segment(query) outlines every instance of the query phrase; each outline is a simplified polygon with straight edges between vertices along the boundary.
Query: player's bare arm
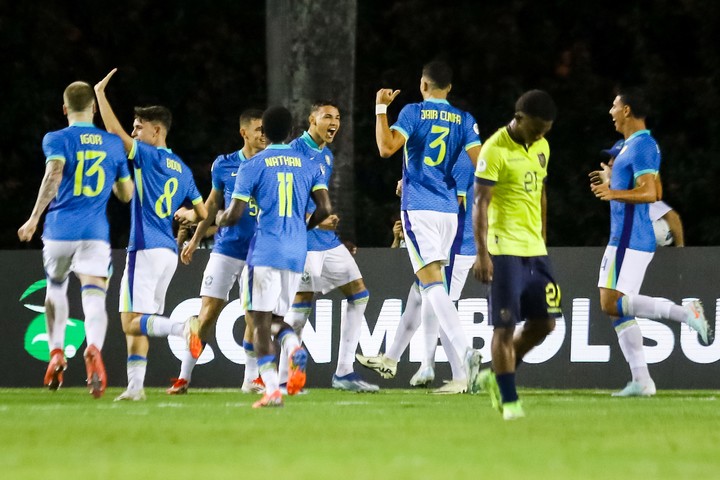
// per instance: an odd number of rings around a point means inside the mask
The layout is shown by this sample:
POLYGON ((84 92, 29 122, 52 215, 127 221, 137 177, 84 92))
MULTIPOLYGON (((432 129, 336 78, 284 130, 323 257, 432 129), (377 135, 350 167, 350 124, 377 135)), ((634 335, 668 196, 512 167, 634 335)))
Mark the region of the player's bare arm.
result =
POLYGON ((541 214, 542 226, 541 224, 542 232, 543 242, 547 245, 547 191, 544 184, 543 184, 541 196, 541 214))
MULTIPOLYGON (((213 188, 205 203, 205 207, 207 211, 207 217, 198 223, 197 227, 193 236, 184 246, 181 253, 180 258, 183 263, 187 265, 192 261, 193 254, 206 234, 211 225, 215 222, 216 216, 219 209, 218 199, 222 202, 222 193, 213 188)), ((191 210, 192 216, 196 219, 195 211, 191 210)))
POLYGON ((319 189, 310 193, 316 205, 316 209, 315 210, 307 222, 307 229, 310 230, 321 223, 324 220, 328 218, 331 214, 332 208, 328 192, 326 189, 319 189))
POLYGON ((472 163, 474 169, 477 165, 477 161, 479 157, 481 148, 481 145, 476 145, 466 150, 467 153, 472 163))
POLYGON ((636 179, 635 189, 627 190, 615 190, 611 189, 608 183, 596 185, 591 185, 591 189, 597 198, 606 201, 614 200, 626 203, 631 203, 635 204, 642 203, 652 203, 657 200, 656 177, 655 173, 648 173, 642 175, 636 179))
POLYGON ((51 160, 47 162, 45 172, 38 194, 34 208, 29 219, 22 225, 18 231, 18 236, 21 242, 29 242, 33 237, 42 214, 52 200, 56 197, 62 177, 64 161, 58 160, 51 160))
POLYGON ((120 122, 111 107, 105 93, 105 90, 112 76, 117 72, 117 68, 115 68, 99 82, 94 87, 101 116, 108 132, 118 135, 122 141, 126 152, 130 152, 133 142, 132 138, 122 127, 120 122))
POLYGON ((473 273, 476 279, 484 283, 491 283, 493 275, 493 267, 487 245, 488 223, 488 210, 492 196, 494 187, 486 185, 482 185, 476 182, 474 189, 473 220, 475 241, 477 252, 476 262, 473 266, 473 273))
POLYGON ((125 203, 129 203, 133 196, 134 192, 134 182, 129 178, 117 181, 113 185, 112 189, 113 193, 121 202, 125 203))
POLYGON ((324 220, 318 224, 318 228, 322 230, 327 230, 332 231, 336 230, 337 226, 339 222, 339 218, 336 214, 331 214, 324 220))
POLYGON ((217 225, 220 227, 236 224, 239 220, 246 207, 247 203, 246 201, 235 198, 233 198, 230 205, 220 214, 218 214, 217 221, 217 225))
MULTIPOLYGON (((381 113, 376 110, 376 141, 379 151, 381 157, 388 158, 399 150, 405 144, 405 138, 397 131, 390 129, 386 113, 381 113)), ((377 92, 376 99, 376 105, 384 105, 386 110, 387 106, 398 96, 401 90, 381 89, 377 92)))

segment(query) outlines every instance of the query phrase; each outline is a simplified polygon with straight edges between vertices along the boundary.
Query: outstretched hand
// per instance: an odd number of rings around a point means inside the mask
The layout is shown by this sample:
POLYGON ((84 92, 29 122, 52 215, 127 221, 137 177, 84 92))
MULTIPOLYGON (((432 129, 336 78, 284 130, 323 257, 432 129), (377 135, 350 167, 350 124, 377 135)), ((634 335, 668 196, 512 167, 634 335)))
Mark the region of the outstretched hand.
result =
POLYGON ((96 93, 104 92, 104 91, 106 87, 113 75, 117 72, 117 68, 114 68, 99 82, 94 86, 94 89, 96 93))
POLYGON ((596 185, 604 183, 609 183, 611 174, 611 167, 604 162, 600 164, 602 170, 593 171, 588 174, 589 178, 592 185, 596 185))

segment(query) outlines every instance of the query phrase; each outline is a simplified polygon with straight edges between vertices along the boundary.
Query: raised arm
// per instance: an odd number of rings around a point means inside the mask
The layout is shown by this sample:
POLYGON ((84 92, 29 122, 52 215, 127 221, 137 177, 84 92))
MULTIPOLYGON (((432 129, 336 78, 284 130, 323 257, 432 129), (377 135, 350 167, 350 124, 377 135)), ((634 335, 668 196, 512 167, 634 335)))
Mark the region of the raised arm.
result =
POLYGON ((122 140, 126 153, 130 152, 133 144, 133 140, 131 136, 125 132, 110 105, 105 93, 106 87, 113 75, 118 71, 115 67, 108 75, 93 87, 96 93, 99 110, 107 131, 114 134, 118 135, 122 140))
POLYGON ((18 231, 19 241, 28 242, 32 239, 40 219, 43 213, 49 204, 57 194, 62 177, 64 161, 55 159, 47 161, 45 172, 38 194, 34 208, 29 219, 22 225, 18 231))
POLYGON ((400 149, 405 144, 405 139, 398 131, 390 129, 387 117, 387 107, 397 96, 401 90, 381 89, 377 92, 376 99, 376 141, 379 151, 381 157, 388 158, 400 149))

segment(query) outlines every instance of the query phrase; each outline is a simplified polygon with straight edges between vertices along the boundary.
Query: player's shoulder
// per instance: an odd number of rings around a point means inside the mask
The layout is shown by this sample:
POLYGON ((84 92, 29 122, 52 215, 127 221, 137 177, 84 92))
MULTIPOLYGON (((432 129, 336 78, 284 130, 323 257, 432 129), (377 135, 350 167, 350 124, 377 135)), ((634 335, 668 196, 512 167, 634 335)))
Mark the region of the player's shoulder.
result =
POLYGON ((238 150, 233 152, 218 155, 213 162, 212 167, 213 171, 216 168, 235 167, 239 166, 242 160, 238 150))

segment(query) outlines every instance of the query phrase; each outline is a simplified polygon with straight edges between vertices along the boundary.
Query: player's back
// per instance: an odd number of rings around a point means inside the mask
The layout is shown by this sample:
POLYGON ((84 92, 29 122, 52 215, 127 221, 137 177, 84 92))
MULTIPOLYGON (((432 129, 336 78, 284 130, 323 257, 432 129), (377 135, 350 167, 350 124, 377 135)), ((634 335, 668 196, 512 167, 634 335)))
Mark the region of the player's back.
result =
MULTIPOLYGON (((257 224, 257 217, 259 210, 255 201, 251 198, 246 209, 237 224, 219 228, 215 236, 214 252, 240 259, 246 259, 250 242, 255 232, 257 224)), ((218 156, 213 163, 211 172, 213 188, 223 193, 224 207, 226 208, 230 205, 238 171, 241 164, 248 162, 241 150, 232 153, 218 156)))
POLYGON ((186 200, 196 204, 201 202, 202 198, 197 189, 191 171, 177 155, 167 148, 158 148, 135 140, 128 157, 134 164, 136 189, 131 208, 131 230, 128 251, 158 248, 167 248, 177 252, 177 247, 172 228, 173 215, 186 200))
MULTIPOLYGON (((329 186, 334 164, 334 156, 327 146, 321 149, 317 145, 308 132, 304 132, 301 136, 293 140, 290 144, 291 147, 299 151, 317 163, 323 174, 325 184, 329 186)), ((309 251, 324 251, 341 245, 341 241, 335 231, 321 229, 317 227, 307 232, 309 251)), ((308 213, 313 213, 315 206, 312 197, 309 202, 309 208, 308 213)))
POLYGON ((97 128, 93 124, 77 122, 61 130, 48 133, 43 140, 43 149, 47 160, 60 160, 64 162, 62 178, 57 195, 50 204, 45 220, 43 238, 51 240, 98 240, 109 241, 109 227, 106 211, 106 207, 115 181, 122 179, 129 179, 129 172, 122 142, 119 137, 97 128))
MULTIPOLYGON (((657 143, 648 130, 640 130, 629 137, 625 142, 622 149, 613 162, 610 188, 614 190, 630 190, 634 188, 637 178, 645 174, 658 174, 661 158, 660 151, 657 143)), ((633 204, 615 201, 611 201, 611 229, 609 245, 629 248, 644 251, 655 251, 656 242, 649 214, 649 204, 645 203, 633 204)))
POLYGON ((272 144, 241 166, 233 197, 246 201, 250 198, 254 198, 260 210, 256 235, 251 244, 248 263, 253 266, 265 266, 298 272, 303 271, 307 247, 307 239, 305 215, 312 189, 326 188, 320 169, 316 163, 288 145, 272 144))
POLYGON ((406 105, 402 110, 397 122, 391 127, 405 137, 403 176, 402 210, 432 210, 442 212, 457 213, 458 207, 455 192, 456 185, 452 175, 452 170, 461 151, 480 144, 477 126, 472 116, 441 99, 428 99, 420 103, 406 105))

